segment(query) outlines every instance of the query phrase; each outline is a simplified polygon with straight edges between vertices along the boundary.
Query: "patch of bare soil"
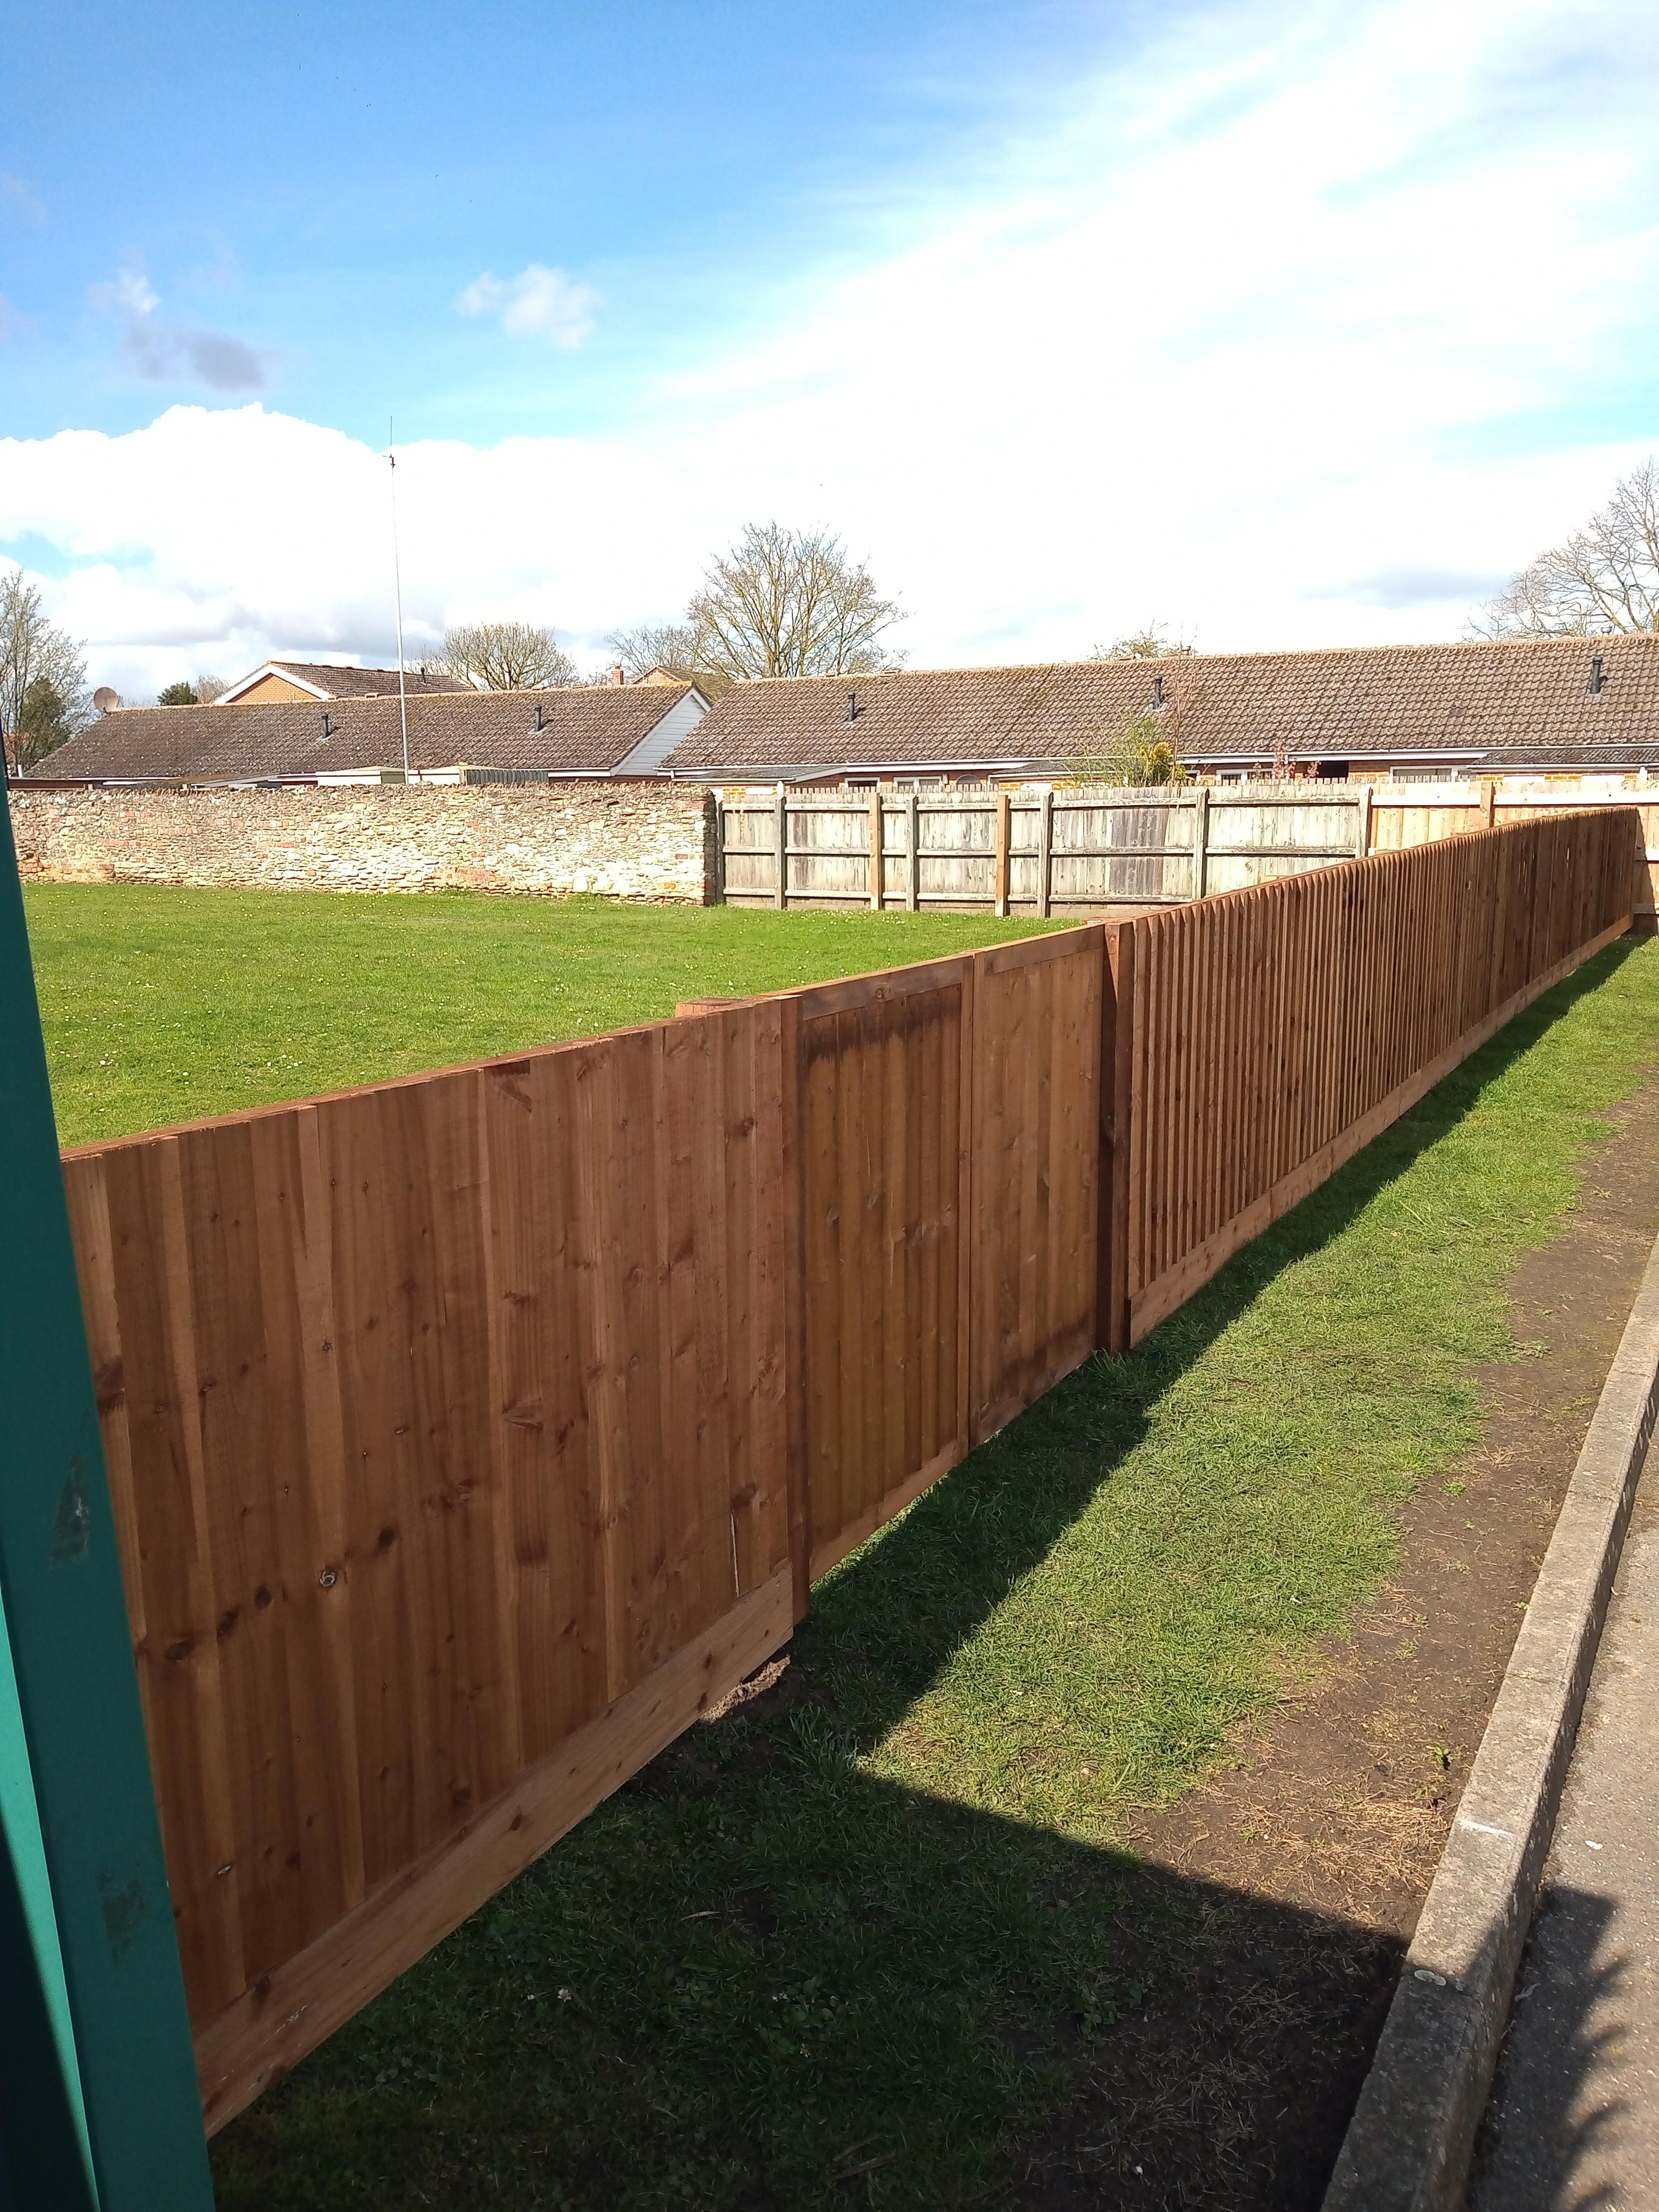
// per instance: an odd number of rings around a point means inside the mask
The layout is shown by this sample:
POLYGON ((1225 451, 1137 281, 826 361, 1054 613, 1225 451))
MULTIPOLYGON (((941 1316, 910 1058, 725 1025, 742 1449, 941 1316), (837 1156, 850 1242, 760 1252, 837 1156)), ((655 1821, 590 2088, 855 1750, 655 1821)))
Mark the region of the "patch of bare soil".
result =
POLYGON ((1153 1996, 1113 2033, 1061 2126, 1031 2150, 1019 2201, 1039 2207, 1315 2208, 1321 2199, 1586 1431, 1659 1224, 1659 1084, 1650 1084, 1623 1112, 1620 1129, 1592 1155, 1578 1206, 1552 1244, 1525 1260, 1510 1285, 1515 1331, 1527 1356, 1479 1370, 1488 1413, 1481 1443, 1401 1511, 1406 1547, 1398 1573, 1344 1639, 1332 1639, 1313 1680, 1237 1740, 1227 1765, 1167 1813, 1145 1819, 1131 1838, 1148 1925, 1175 1917, 1187 1928, 1154 1961, 1153 1996))

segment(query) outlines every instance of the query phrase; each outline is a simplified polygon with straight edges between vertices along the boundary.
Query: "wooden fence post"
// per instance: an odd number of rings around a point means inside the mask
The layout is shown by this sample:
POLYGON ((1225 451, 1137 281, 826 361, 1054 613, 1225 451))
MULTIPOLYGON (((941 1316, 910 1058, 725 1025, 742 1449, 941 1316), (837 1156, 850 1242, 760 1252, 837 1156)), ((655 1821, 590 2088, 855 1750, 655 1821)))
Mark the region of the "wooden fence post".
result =
POLYGON ((783 1179, 785 1212, 783 1243, 786 1358, 786 1474, 793 1620, 798 1625, 809 1613, 813 1530, 807 1433, 805 1188, 800 1054, 800 998, 797 992, 781 1002, 783 1179))
POLYGON ((872 790, 869 836, 869 902, 872 910, 879 912, 883 909, 884 893, 884 836, 883 806, 879 784, 872 790))
POLYGON ((713 847, 708 875, 708 902, 716 905, 725 904, 726 815, 723 792, 711 792, 707 803, 712 815, 713 847))
POLYGON ((786 908, 787 901, 787 808, 785 786, 781 781, 776 787, 775 846, 775 906, 781 910, 786 908))
POLYGON ((1009 911, 1010 884, 1010 856, 1012 799, 1009 792, 1002 791, 996 794, 994 872, 994 911, 1000 916, 1006 917, 1009 911))
POLYGON ((1357 807, 1357 818, 1354 855, 1357 860, 1367 857, 1370 849, 1371 828, 1371 787, 1368 782, 1360 785, 1357 807))
POLYGON ((1054 791, 1049 786, 1042 793, 1039 817, 1037 913, 1046 918, 1052 913, 1052 832, 1054 805, 1054 791))
POLYGON ((1483 782, 1480 800, 1480 827, 1489 830, 1494 826, 1496 793, 1496 781, 1488 778, 1483 782))
POLYGON ((908 854, 907 904, 910 911, 918 911, 920 907, 920 803, 918 794, 912 791, 908 797, 907 812, 908 854))
POLYGON ((1129 1349, 1128 1254, 1129 1177, 1131 1163, 1134 933, 1132 925, 1118 924, 1103 930, 1103 1019, 1100 1073, 1101 1148, 1098 1177, 1097 1279, 1096 1333, 1098 1346, 1118 1356, 1129 1349))
POLYGON ((1194 817, 1193 832, 1193 896, 1202 899, 1207 893, 1210 790, 1208 786, 1200 784, 1194 796, 1194 817))

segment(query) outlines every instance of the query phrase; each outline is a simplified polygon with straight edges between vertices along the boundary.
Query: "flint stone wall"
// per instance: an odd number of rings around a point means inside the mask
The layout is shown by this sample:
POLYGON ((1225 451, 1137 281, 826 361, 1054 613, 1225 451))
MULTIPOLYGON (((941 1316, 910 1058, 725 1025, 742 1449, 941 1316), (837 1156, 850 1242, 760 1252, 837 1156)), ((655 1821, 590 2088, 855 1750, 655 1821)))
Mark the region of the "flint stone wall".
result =
POLYGON ((581 782, 535 786, 82 788, 33 792, 13 785, 9 793, 21 872, 34 880, 371 891, 428 891, 453 889, 549 896, 587 892, 629 900, 712 903, 714 890, 714 811, 710 793, 698 787, 654 782, 581 782))

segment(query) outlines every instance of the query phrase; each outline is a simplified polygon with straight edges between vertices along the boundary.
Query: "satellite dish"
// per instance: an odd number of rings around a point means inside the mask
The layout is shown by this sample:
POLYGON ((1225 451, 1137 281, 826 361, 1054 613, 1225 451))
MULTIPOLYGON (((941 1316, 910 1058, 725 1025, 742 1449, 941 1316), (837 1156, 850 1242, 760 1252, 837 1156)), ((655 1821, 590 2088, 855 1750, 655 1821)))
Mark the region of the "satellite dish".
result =
POLYGON ((105 714, 121 705, 120 695, 112 687, 102 686, 94 692, 93 705, 99 714, 105 714))

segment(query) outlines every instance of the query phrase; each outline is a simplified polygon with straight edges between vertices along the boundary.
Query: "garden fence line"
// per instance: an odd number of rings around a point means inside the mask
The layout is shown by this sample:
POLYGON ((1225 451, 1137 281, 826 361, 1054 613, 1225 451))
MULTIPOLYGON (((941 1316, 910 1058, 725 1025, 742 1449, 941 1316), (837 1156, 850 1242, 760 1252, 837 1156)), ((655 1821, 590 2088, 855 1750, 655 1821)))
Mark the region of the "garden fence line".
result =
POLYGON ((788 1640, 815 1579, 1098 1347, 1122 1352, 1514 1013, 1630 926, 1644 851, 1630 812, 1615 810, 1491 828, 1143 915, 726 1006, 586 1041, 66 1152, 64 1170, 170 1883, 210 2129, 244 2106, 788 1640))

